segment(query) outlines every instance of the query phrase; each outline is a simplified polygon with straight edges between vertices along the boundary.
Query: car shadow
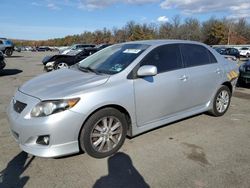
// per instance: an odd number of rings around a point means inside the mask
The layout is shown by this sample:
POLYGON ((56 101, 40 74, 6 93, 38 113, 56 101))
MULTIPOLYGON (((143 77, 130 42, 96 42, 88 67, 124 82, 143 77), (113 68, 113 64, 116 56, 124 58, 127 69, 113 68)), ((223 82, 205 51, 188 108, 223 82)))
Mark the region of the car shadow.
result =
POLYGON ((13 56, 6 56, 7 60, 9 58, 19 58, 24 57, 19 55, 15 55, 13 56))
POLYGON ((7 76, 14 75, 24 72, 22 70, 16 69, 2 69, 4 70, 0 70, 0 76, 7 76))
POLYGON ((132 188, 147 188, 151 187, 144 181, 144 179, 133 165, 131 158, 126 154, 121 152, 119 152, 114 155, 108 158, 108 175, 102 177, 96 181, 93 187, 94 188, 106 188, 110 187, 121 188, 127 187, 132 188))
POLYGON ((24 152, 21 152, 13 158, 8 164, 6 168, 2 171, 0 173, 0 187, 6 188, 13 187, 17 187, 21 188, 25 186, 29 179, 29 177, 27 176, 21 177, 22 173, 26 170, 34 159, 35 158, 34 156, 30 159, 27 162, 28 156, 28 154, 24 152))

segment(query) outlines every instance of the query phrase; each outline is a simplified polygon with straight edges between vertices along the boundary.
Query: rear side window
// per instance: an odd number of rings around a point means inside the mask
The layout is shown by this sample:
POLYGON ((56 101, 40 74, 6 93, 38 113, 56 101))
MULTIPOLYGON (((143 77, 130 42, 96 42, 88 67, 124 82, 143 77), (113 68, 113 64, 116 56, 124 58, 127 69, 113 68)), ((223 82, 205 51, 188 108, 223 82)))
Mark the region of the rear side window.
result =
POLYGON ((207 51, 209 55, 210 61, 210 63, 217 63, 217 61, 214 55, 208 50, 207 51))
POLYGON ((217 61, 213 54, 206 48, 204 46, 193 44, 181 44, 181 50, 185 64, 186 67, 190 67, 204 65, 214 63, 218 62, 217 61))
POLYGON ((178 44, 170 44, 168 45, 164 45, 156 48, 151 51, 141 62, 141 66, 146 65, 153 65, 157 67, 158 73, 179 69, 183 67, 181 57, 179 46, 178 44))
POLYGON ((3 43, 0 39, 0 44, 4 44, 3 43))

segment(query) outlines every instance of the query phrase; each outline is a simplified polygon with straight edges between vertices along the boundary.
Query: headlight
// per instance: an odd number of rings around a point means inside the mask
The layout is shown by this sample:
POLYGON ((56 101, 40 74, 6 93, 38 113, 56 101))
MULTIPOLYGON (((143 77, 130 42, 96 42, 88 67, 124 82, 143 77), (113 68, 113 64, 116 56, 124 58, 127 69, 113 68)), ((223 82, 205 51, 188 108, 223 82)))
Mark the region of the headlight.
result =
POLYGON ((48 116, 52 114, 60 112, 71 108, 77 104, 80 99, 81 98, 76 98, 72 99, 59 100, 47 101, 43 101, 39 103, 32 109, 31 113, 31 117, 39 117, 48 116))

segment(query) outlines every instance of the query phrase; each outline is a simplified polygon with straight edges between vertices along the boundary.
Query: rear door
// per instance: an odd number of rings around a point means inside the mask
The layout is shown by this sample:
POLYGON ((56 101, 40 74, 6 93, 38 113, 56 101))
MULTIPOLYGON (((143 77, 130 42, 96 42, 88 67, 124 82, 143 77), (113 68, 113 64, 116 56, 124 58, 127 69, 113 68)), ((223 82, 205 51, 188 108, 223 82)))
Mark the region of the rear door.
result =
POLYGON ((149 123, 168 117, 187 108, 186 93, 188 89, 186 84, 186 80, 185 78, 186 72, 183 68, 179 46, 178 44, 171 44, 167 45, 160 46, 154 49, 141 61, 140 66, 147 65, 153 65, 157 67, 158 72, 159 73, 155 76, 140 78, 135 78, 134 83, 135 101, 137 122, 138 126, 142 126, 149 123))
POLYGON ((188 88, 189 88, 187 92, 188 94, 186 98, 190 103, 190 107, 195 107, 204 106, 211 98, 216 90, 218 86, 221 82, 222 75, 222 71, 220 66, 213 54, 205 47, 201 45, 195 44, 181 44, 181 50, 188 77, 187 82, 188 88))

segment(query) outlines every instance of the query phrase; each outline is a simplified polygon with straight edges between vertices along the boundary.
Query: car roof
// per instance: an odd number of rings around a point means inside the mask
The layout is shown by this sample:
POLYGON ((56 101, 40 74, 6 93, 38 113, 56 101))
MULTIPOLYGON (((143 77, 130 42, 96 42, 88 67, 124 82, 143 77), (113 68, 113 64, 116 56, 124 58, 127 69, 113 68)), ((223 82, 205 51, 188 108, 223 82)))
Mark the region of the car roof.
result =
POLYGON ((165 44, 178 43, 193 44, 206 45, 204 44, 199 42, 186 40, 143 40, 139 41, 136 41, 126 42, 123 44, 143 44, 152 46, 156 46, 165 44))

